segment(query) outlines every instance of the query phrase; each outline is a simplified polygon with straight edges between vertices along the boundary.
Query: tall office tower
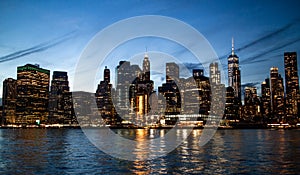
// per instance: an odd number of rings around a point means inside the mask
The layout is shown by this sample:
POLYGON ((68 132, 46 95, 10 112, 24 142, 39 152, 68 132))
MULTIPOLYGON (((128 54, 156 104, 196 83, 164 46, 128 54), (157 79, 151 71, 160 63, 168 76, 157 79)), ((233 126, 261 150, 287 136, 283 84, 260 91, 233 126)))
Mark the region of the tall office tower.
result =
POLYGON ((114 108, 112 100, 112 85, 110 82, 110 71, 105 65, 104 74, 104 80, 99 83, 96 92, 96 100, 97 106, 101 116, 107 125, 108 124, 112 124, 112 125, 116 124, 115 108, 114 108))
POLYGON ((106 67, 108 66, 105 66, 104 73, 104 81, 108 83, 110 83, 110 70, 106 67))
POLYGON ((184 92, 182 93, 184 97, 184 103, 181 107, 183 108, 184 114, 201 114, 208 115, 210 110, 211 101, 210 86, 209 78, 205 76, 202 69, 193 69, 193 76, 189 78, 187 78, 184 82, 184 92))
POLYGON ((116 82, 116 91, 113 100, 118 113, 122 118, 129 114, 130 110, 129 91, 130 86, 135 79, 140 76, 141 76, 141 71, 139 67, 134 65, 130 65, 130 62, 126 61, 120 61, 118 66, 116 68, 116 77, 117 75, 116 82))
POLYGON ((46 69, 40 68, 39 65, 27 64, 23 66, 17 67, 17 96, 16 115, 17 113, 16 123, 23 124, 27 124, 46 123, 48 120, 49 111, 48 113, 49 93, 49 83, 50 71, 46 69))
POLYGON ((136 116, 133 118, 136 124, 141 125, 148 123, 148 119, 149 119, 148 115, 152 115, 151 110, 152 107, 150 103, 151 101, 151 95, 155 92, 153 91, 154 83, 150 78, 150 61, 146 53, 143 62, 143 72, 141 76, 136 77, 136 78, 132 83, 130 87, 130 109, 132 116, 136 116))
POLYGON ((271 95, 270 84, 270 80, 268 77, 263 83, 262 81, 261 88, 261 113, 264 121, 268 122, 271 121, 271 95))
POLYGON ((217 62, 214 62, 210 64, 209 69, 209 76, 211 92, 211 105, 210 114, 216 116, 223 118, 224 110, 225 94, 226 96, 225 89, 225 85, 223 84, 221 84, 221 73, 217 62))
POLYGON ((212 63, 211 63, 209 67, 210 73, 209 71, 210 81, 212 84, 220 84, 221 82, 221 78, 220 71, 218 65, 218 63, 216 62, 212 63))
POLYGON ((234 52, 234 41, 232 37, 232 48, 231 55, 228 56, 228 86, 232 87, 234 90, 234 95, 241 104, 241 75, 239 67, 239 58, 234 52))
MULTIPOLYGON (((159 111, 163 114, 168 115, 173 115, 180 114, 181 108, 181 100, 182 102, 180 91, 178 87, 179 75, 179 66, 175 63, 171 62, 173 63, 166 63, 166 83, 164 83, 160 86, 158 88, 158 98, 160 109, 159 111)), ((166 119, 166 124, 170 124, 171 125, 176 123, 176 118, 170 118, 170 120, 166 119)))
POLYGON ((230 86, 226 88, 226 100, 225 107, 224 118, 228 120, 236 121, 240 119, 239 114, 239 104, 237 98, 235 97, 235 93, 234 89, 230 86))
POLYGON ((3 123, 6 124, 15 124, 16 120, 16 109, 17 91, 17 81, 14 79, 10 78, 3 80, 3 94, 2 98, 3 114, 2 116, 4 120, 3 123))
POLYGON ((71 124, 72 122, 72 102, 68 78, 67 72, 58 71, 54 71, 53 74, 51 84, 49 100, 49 122, 52 123, 71 124))
POLYGON ((278 72, 278 68, 276 67, 272 67, 270 70, 270 76, 271 82, 270 80, 271 88, 271 107, 273 115, 273 121, 282 122, 280 121, 285 121, 284 117, 285 113, 284 114, 285 109, 284 104, 284 93, 283 80, 281 76, 278 72))
POLYGON ((256 87, 245 87, 244 103, 242 115, 242 118, 247 121, 258 122, 262 121, 261 120, 261 119, 260 100, 258 96, 257 97, 257 92, 256 87))
POLYGON ((298 110, 298 105, 299 85, 298 69, 297 64, 297 53, 295 52, 285 52, 284 55, 285 76, 286 96, 286 114, 287 120, 291 120, 296 119, 299 111, 298 110))
POLYGON ((144 57, 143 64, 143 78, 144 76, 143 80, 146 81, 150 81, 150 63, 147 53, 146 53, 144 57))
POLYGON ((174 62, 169 62, 171 63, 166 63, 166 82, 175 81, 179 81, 179 66, 174 62))

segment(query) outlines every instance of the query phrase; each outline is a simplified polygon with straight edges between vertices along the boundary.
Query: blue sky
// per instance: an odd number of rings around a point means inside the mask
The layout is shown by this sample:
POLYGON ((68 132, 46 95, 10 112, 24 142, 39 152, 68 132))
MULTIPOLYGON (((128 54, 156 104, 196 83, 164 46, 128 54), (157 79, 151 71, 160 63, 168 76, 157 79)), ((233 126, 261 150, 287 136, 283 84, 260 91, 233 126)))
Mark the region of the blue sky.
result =
MULTIPOLYGON (((81 1, 77 0, 61 1, 40 1, 36 0, 18 1, 12 0, 8 1, 0 1, 0 82, 9 77, 16 78, 16 67, 29 63, 38 64, 45 69, 69 71, 71 90, 74 72, 81 53, 93 36, 106 27, 120 20, 141 15, 162 15, 178 19, 190 25, 199 31, 210 43, 226 68, 227 66, 226 58, 231 49, 231 37, 235 38, 236 53, 240 57, 242 80, 242 84, 253 84, 258 86, 269 74, 270 67, 275 66, 279 67, 280 72, 284 77, 283 58, 284 51, 295 51, 300 53, 300 24, 299 1, 214 1, 117 1, 81 1)), ((137 44, 134 49, 124 49, 112 54, 115 64, 120 60, 130 60, 129 56, 143 54, 146 46, 149 52, 161 51, 157 49, 165 47, 175 59, 181 54, 176 50, 171 50, 172 47, 168 46, 168 42, 160 42, 156 39, 144 39, 145 44, 137 44)), ((102 78, 102 72, 101 67, 96 80, 102 78)), ((109 67, 113 73, 116 65, 111 64, 109 67)), ((186 58, 185 62, 189 62, 189 54, 185 52, 186 58)), ((140 42, 133 42, 127 46, 130 46, 140 42)), ((2 97, 2 82, 0 85, 2 97)), ((298 68, 300 64, 298 60, 298 68)), ((160 82, 156 82, 158 86, 160 82)))

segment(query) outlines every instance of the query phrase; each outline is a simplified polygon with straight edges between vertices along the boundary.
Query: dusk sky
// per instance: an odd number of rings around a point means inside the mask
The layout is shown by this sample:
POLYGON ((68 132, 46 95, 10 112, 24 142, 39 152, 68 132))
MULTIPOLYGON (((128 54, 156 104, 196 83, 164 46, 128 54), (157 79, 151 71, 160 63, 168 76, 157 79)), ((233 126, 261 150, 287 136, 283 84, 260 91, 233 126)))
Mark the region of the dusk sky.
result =
MULTIPOLYGON (((43 68, 51 70, 51 77, 54 70, 68 71, 71 89, 76 65, 84 49, 93 36, 106 27, 118 21, 131 17, 143 15, 160 15, 178 19, 190 25, 203 34, 220 58, 227 76, 227 57, 231 51, 231 38, 234 37, 236 52, 240 59, 240 64, 242 84, 254 85, 259 88, 262 81, 269 76, 270 67, 274 66, 279 67, 279 71, 284 78, 283 53, 287 51, 296 51, 299 58, 300 50, 300 15, 299 11, 300 1, 222 1, 112 1, 81 1, 77 0, 61 1, 42 1, 34 0, 20 1, 9 0, 0 2, 0 81, 10 77, 16 79, 17 67, 28 63, 38 64, 43 68)), ((113 75, 117 64, 120 60, 127 60, 137 55, 142 57, 146 47, 149 52, 166 52, 174 58, 184 57, 184 63, 189 63, 190 68, 196 68, 188 53, 180 53, 172 43, 162 42, 158 39, 149 38, 134 41, 119 49, 111 55, 113 61, 108 65, 113 75)), ((95 81, 99 82, 102 78, 103 64, 95 81)), ((0 83, 1 90, 0 94, 2 97, 2 83, 0 83)), ((155 59, 149 55, 150 61, 155 59)), ((300 66, 300 62, 298 58, 298 69, 300 66)), ((156 86, 162 82, 156 81, 156 86)), ((227 84, 227 80, 222 81, 227 84)))

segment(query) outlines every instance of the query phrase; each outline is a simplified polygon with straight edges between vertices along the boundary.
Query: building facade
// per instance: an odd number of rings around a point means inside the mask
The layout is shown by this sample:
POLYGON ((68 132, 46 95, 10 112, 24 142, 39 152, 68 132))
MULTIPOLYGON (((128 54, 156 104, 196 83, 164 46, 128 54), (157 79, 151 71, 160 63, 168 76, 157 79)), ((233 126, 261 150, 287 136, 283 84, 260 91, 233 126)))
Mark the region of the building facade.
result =
POLYGON ((265 122, 271 121, 271 113, 272 115, 271 106, 271 93, 270 84, 270 80, 268 77, 263 83, 262 81, 261 88, 261 111, 262 117, 265 122))
POLYGON ((16 109, 17 91, 17 80, 16 80, 12 78, 8 78, 3 81, 3 93, 2 97, 3 113, 3 123, 6 124, 15 124, 16 122, 16 109))
POLYGON ((297 57, 297 53, 295 52, 285 52, 284 54, 284 58, 285 78, 286 98, 286 114, 287 120, 291 121, 297 119, 297 116, 299 112, 299 108, 298 104, 299 100, 299 81, 298 72, 297 57))
POLYGON ((16 113, 17 117, 16 119, 16 123, 21 124, 32 124, 47 123, 48 121, 49 109, 48 111, 49 95, 49 87, 50 71, 46 69, 40 68, 39 65, 25 64, 27 65, 17 67, 17 96, 16 113))
POLYGON ((273 122, 284 122, 285 120, 285 109, 284 96, 284 92, 283 79, 279 73, 277 67, 272 67, 270 70, 270 76, 271 98, 271 102, 272 118, 273 122))
POLYGON ((54 71, 53 74, 51 82, 50 94, 49 99, 49 121, 50 123, 71 124, 75 122, 74 115, 73 117, 72 102, 72 97, 70 91, 68 77, 67 72, 59 71, 54 71))

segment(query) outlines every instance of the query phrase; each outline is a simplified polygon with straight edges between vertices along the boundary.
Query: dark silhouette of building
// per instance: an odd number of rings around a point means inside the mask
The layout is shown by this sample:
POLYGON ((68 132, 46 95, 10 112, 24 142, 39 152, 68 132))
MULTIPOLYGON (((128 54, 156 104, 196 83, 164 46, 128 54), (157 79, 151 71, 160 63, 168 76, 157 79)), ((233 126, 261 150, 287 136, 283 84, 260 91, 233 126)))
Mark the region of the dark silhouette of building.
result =
POLYGON ((3 116, 3 122, 1 123, 8 124, 15 124, 16 120, 16 109, 17 91, 17 82, 16 80, 12 78, 8 78, 3 81, 3 92, 2 99, 3 113, 2 118, 3 116))
POLYGON ((228 56, 228 86, 232 87, 234 91, 234 96, 238 101, 240 105, 241 103, 241 75, 239 67, 239 58, 234 52, 234 41, 232 37, 232 50, 231 55, 228 56))
POLYGON ((257 96, 257 92, 256 87, 245 87, 244 102, 244 104, 242 112, 242 118, 244 121, 253 122, 262 122, 261 118, 260 101, 259 97, 257 96))
POLYGON ((271 106, 271 93, 270 84, 270 80, 268 77, 263 83, 262 81, 261 88, 261 113, 264 121, 267 122, 271 121, 271 113, 272 115, 271 106))
POLYGON ((110 82, 110 70, 106 67, 105 66, 104 73, 104 80, 99 82, 96 92, 96 98, 97 106, 101 116, 105 122, 107 124, 114 125, 117 123, 116 118, 116 112, 113 104, 112 97, 112 85, 110 82))
POLYGON ((17 67, 17 98, 16 113, 17 117, 16 119, 16 123, 21 124, 32 124, 47 123, 48 121, 49 109, 48 111, 49 95, 49 83, 50 71, 46 69, 40 68, 38 65, 27 64, 24 66, 17 67))
POLYGON ((273 114, 272 118, 274 123, 275 122, 284 122, 285 120, 284 116, 285 116, 284 96, 284 91, 283 80, 281 76, 278 72, 278 68, 276 67, 272 67, 270 70, 270 75, 271 93, 271 109, 273 114))
MULTIPOLYGON (((158 105, 159 111, 161 115, 175 115, 180 114, 182 109, 181 108, 182 101, 184 97, 180 93, 179 85, 181 81, 179 78, 179 67, 176 63, 172 62, 170 63, 166 63, 166 83, 164 83, 160 86, 158 88, 158 105)), ((167 125, 173 125, 177 122, 178 118, 179 117, 173 117, 171 118, 166 118, 166 120, 165 121, 167 125)))
POLYGON ((67 72, 58 71, 54 71, 53 74, 51 84, 51 88, 49 98, 49 122, 52 123, 69 124, 76 123, 76 120, 72 113, 72 98, 69 86, 69 84, 67 72))
POLYGON ((238 99, 235 97, 235 93, 234 89, 230 86, 226 88, 226 96, 225 111, 224 118, 228 120, 240 121, 239 111, 239 107, 240 107, 238 99))
POLYGON ((298 72, 297 57, 297 53, 295 52, 285 52, 284 55, 285 78, 286 98, 286 116, 288 121, 296 120, 299 113, 298 103, 299 99, 299 81, 298 72))

